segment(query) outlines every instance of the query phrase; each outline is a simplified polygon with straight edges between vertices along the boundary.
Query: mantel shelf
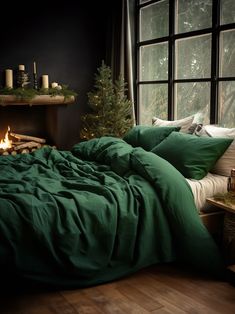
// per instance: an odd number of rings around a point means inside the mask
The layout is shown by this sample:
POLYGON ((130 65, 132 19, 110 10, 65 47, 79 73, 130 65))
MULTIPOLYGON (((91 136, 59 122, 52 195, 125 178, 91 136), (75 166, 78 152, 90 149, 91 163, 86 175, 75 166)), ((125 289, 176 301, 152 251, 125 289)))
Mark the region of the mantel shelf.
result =
POLYGON ((28 106, 37 105, 56 105, 71 104, 75 102, 75 97, 73 96, 66 97, 57 95, 56 96, 46 95, 38 95, 34 97, 35 98, 29 100, 21 99, 13 95, 0 95, 0 106, 19 105, 30 105, 28 106))

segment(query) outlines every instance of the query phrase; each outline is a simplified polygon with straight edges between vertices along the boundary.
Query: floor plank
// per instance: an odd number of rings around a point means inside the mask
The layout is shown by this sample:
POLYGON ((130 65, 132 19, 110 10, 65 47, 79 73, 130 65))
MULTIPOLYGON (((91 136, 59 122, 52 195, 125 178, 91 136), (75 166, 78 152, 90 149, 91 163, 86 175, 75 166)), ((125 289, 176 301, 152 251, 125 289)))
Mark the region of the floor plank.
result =
POLYGON ((54 291, 38 289, 25 289, 17 292, 13 290, 0 295, 0 313, 4 314, 113 314, 181 314, 189 313, 192 314, 231 314, 235 313, 235 287, 231 284, 225 281, 220 281, 182 269, 174 265, 157 265, 140 271, 133 275, 113 282, 88 288, 73 290, 54 291))

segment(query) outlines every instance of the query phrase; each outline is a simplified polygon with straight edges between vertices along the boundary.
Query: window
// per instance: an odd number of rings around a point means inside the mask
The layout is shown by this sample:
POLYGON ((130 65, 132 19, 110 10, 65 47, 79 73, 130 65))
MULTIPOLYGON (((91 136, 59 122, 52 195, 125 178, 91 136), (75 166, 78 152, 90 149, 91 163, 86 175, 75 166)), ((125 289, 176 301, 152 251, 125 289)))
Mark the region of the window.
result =
POLYGON ((151 124, 153 115, 163 119, 180 119, 200 111, 204 117, 204 123, 217 123, 225 127, 235 127, 235 0, 137 0, 137 26, 138 30, 137 41, 137 119, 139 124, 151 124))

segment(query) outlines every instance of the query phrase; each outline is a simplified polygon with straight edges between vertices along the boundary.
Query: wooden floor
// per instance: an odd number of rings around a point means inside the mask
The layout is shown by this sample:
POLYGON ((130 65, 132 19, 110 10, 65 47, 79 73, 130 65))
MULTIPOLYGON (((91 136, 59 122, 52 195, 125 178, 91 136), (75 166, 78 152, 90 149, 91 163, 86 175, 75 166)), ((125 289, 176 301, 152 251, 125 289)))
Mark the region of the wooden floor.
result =
POLYGON ((0 313, 3 314, 76 314, 104 314, 108 313, 113 314, 133 313, 145 314, 149 313, 154 314, 165 314, 169 313, 180 314, 187 313, 214 314, 218 313, 229 314, 235 314, 235 287, 229 282, 213 280, 201 275, 199 276, 191 272, 180 269, 172 265, 160 265, 145 269, 129 277, 110 283, 84 289, 61 291, 23 291, 19 293, 8 292, 0 295, 0 313))

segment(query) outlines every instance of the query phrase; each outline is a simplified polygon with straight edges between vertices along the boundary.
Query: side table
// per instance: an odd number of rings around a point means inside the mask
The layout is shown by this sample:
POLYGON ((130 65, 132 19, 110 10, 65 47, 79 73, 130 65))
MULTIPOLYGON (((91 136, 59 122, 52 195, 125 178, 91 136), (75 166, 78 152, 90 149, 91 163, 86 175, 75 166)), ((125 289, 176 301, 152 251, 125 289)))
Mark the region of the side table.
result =
POLYGON ((235 204, 233 203, 228 203, 222 200, 215 197, 213 198, 208 198, 207 201, 208 202, 218 207, 223 209, 225 212, 224 220, 223 233, 223 242, 225 258, 226 265, 228 265, 230 269, 235 269, 235 204))

